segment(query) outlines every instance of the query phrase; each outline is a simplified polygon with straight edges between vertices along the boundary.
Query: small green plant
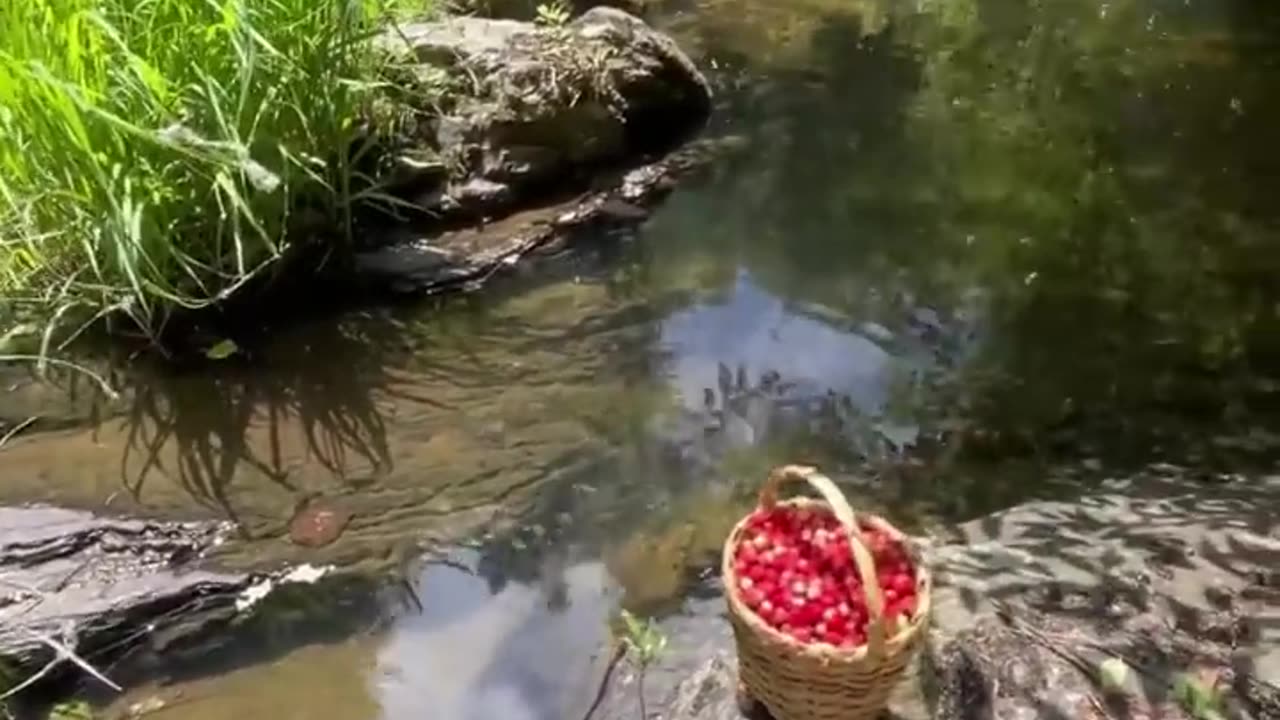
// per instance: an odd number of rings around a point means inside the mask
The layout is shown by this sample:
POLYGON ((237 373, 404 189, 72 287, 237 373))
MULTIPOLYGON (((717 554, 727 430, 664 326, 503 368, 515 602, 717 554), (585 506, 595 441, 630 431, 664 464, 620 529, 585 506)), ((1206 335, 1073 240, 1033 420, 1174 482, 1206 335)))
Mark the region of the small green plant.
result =
POLYGON ((637 689, 641 717, 645 719, 648 715, 645 703, 644 684, 647 667, 659 657, 667 646, 667 637, 660 631, 652 618, 642 621, 624 608, 621 615, 625 628, 623 641, 628 653, 637 665, 637 689))
POLYGON ((1100 663, 1098 672, 1100 683, 1106 692, 1116 694, 1123 694, 1126 690, 1132 673, 1128 665, 1120 658, 1110 657, 1100 663))
POLYGON ((227 339, 223 339, 207 348, 204 353, 206 357, 211 360, 224 360, 234 355, 239 351, 239 347, 233 340, 227 339))
POLYGON ((91 720, 94 716, 92 709, 89 704, 82 700, 77 700, 73 701, 66 701, 53 706, 47 720, 91 720))
POLYGON ((622 610, 621 614, 626 630, 624 640, 629 652, 633 654, 641 666, 646 666, 658 658, 665 649, 667 644, 667 637, 659 630, 652 617, 642 622, 633 614, 626 610, 622 610))
POLYGON ((562 27, 567 24, 571 17, 571 10, 566 0, 552 0, 548 2, 539 4, 536 9, 535 22, 540 25, 551 27, 562 27))
POLYGON ((1175 678, 1173 689, 1175 699, 1184 710, 1198 720, 1224 720, 1226 692, 1217 673, 1212 671, 1191 673, 1182 673, 1175 678))

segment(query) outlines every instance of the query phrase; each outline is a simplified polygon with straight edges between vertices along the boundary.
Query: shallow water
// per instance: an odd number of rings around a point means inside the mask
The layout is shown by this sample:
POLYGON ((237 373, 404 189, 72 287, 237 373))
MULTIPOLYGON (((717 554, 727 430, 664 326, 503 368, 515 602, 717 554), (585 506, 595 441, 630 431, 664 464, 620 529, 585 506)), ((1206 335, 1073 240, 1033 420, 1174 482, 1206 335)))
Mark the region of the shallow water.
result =
POLYGON ((163 698, 169 704, 147 716, 199 720, 230 717, 298 718, 343 717, 421 718, 426 707, 434 717, 528 720, 583 716, 596 695, 599 677, 611 659, 609 620, 617 601, 601 562, 584 562, 561 568, 544 583, 510 583, 496 591, 478 569, 478 553, 459 553, 450 564, 427 564, 410 581, 421 606, 392 620, 380 636, 360 635, 312 645, 277 659, 201 679, 217 662, 194 655, 157 671, 158 677, 115 704, 119 711, 150 698, 163 698), (176 683, 163 681, 193 676, 199 679, 176 683))
MULTIPOLYGON (((644 612, 667 609, 714 560, 717 542, 772 463, 813 461, 842 481, 856 505, 884 510, 908 527, 969 518, 1034 496, 1077 494, 1097 477, 1163 461, 1213 474, 1270 465, 1280 444, 1280 285, 1276 284, 1280 142, 1280 24, 1246 1, 1079 3, 999 0, 904 4, 820 1, 672 0, 655 13, 714 74, 720 90, 711 132, 744 136, 748 147, 678 190, 633 238, 595 238, 554 263, 505 279, 481 295, 404 308, 357 311, 284 331, 247 361, 182 375, 132 368, 124 401, 92 412, 76 411, 4 447, 5 499, 235 519, 241 533, 221 561, 246 567, 301 560, 416 578, 422 612, 399 605, 361 615, 369 630, 317 645, 295 636, 265 655, 229 642, 214 670, 195 666, 182 681, 138 692, 201 698, 165 711, 186 717, 256 716, 325 718, 496 717, 494 707, 524 707, 530 717, 572 717, 585 669, 543 677, 546 646, 565 647, 559 666, 589 668, 606 640, 603 622, 618 601, 644 612), (286 525, 301 500, 318 495, 355 513, 342 538, 324 549, 303 549, 285 541, 286 525), (457 570, 420 568, 424 550, 473 545, 484 584, 457 570), (549 615, 537 595, 551 565, 567 579, 571 611, 549 615), (442 648, 458 641, 474 646, 463 661, 442 648), (461 675, 449 681, 428 670, 441 662, 461 675)), ((15 399, 2 418, 31 412, 15 399)))

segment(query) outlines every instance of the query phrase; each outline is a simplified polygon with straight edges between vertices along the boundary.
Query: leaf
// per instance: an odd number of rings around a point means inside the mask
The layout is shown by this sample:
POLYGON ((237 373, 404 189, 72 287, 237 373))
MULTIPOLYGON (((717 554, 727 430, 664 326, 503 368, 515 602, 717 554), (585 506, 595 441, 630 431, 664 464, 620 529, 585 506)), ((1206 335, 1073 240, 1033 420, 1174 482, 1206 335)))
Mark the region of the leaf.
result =
POLYGON ((59 703, 53 707, 48 717, 48 720, 92 720, 93 716, 92 709, 87 702, 81 700, 59 703))
POLYGON ((223 360, 228 358, 240 351, 238 345, 233 341, 229 339, 223 339, 205 350, 205 357, 212 360, 223 360))
POLYGON ((639 641, 644 632, 644 628, 636 617, 627 610, 623 609, 620 614, 627 629, 628 639, 634 643, 639 641))
POLYGON ((1208 681, 1192 673, 1181 673, 1174 680, 1174 697, 1182 708, 1198 720, 1222 720, 1223 716, 1221 710, 1223 700, 1222 693, 1214 684, 1212 680, 1208 681))
POLYGON ((1109 692, 1124 692, 1131 672, 1129 667, 1122 659, 1112 657, 1103 661, 1099 667, 1099 676, 1102 687, 1109 692))

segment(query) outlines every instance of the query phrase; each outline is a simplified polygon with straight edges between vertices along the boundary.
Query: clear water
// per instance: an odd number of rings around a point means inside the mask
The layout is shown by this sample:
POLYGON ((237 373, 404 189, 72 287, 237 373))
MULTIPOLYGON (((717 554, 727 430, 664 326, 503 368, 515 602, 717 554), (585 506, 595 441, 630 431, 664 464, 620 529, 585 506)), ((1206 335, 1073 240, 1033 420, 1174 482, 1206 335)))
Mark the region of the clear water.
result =
POLYGON ((371 577, 397 572, 416 584, 423 609, 367 610, 337 639, 290 635, 265 652, 236 638, 217 656, 137 692, 189 698, 153 718, 254 716, 325 718, 496 717, 571 717, 582 672, 540 675, 548 644, 564 648, 560 666, 590 668, 604 642, 603 623, 619 602, 649 613, 669 609, 714 560, 717 544, 772 463, 812 461, 842 481, 855 505, 883 510, 909 528, 969 518, 1034 496, 1080 493, 1098 477, 1164 461, 1207 474, 1270 466, 1280 445, 1280 208, 1280 23, 1268 9, 1243 0, 1019 1, 671 0, 654 13, 713 74, 721 90, 710 133, 741 136, 745 146, 678 190, 633 238, 590 241, 558 262, 503 281, 481 295, 410 307, 352 312, 284 332, 248 362, 185 375, 134 370, 127 399, 93 423, 83 418, 15 439, 4 450, 5 498, 234 519, 241 533, 221 559, 245 568, 283 561, 331 562, 371 577), (300 499, 318 495, 355 513, 339 542, 313 551, 286 542, 286 525, 300 499), (460 570, 421 568, 424 550, 468 545, 483 582, 460 570), (576 598, 566 616, 539 604, 550 564, 576 598), (449 654, 456 641, 470 644, 465 661, 449 654))

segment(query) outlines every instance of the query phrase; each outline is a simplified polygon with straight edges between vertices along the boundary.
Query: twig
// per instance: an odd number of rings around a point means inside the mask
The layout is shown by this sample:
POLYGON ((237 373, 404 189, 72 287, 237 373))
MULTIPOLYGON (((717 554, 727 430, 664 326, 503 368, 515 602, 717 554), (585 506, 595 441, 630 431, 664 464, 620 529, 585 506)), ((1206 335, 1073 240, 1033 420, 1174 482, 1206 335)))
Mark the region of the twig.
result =
POLYGON ((80 657, 66 645, 47 635, 27 627, 20 628, 33 637, 48 645, 59 654, 51 664, 63 659, 70 660, 91 676, 118 692, 123 692, 122 688, 97 670, 91 665, 80 657))
POLYGON ((76 363, 54 358, 37 355, 17 354, 1 354, 0 362, 34 362, 66 368, 80 373, 92 380, 107 397, 114 400, 119 398, 119 393, 113 389, 106 379, 92 370, 76 363))
POLYGON ((583 720, 590 720, 603 701, 607 691, 614 670, 626 653, 626 647, 624 643, 616 643, 613 652, 603 674, 593 701, 583 717, 583 720))
POLYGON ((9 440, 29 427, 39 419, 39 416, 31 416, 11 428, 2 436, 0 436, 0 448, 2 448, 9 440))
POLYGON ((640 709, 640 714, 641 720, 647 720, 648 715, 646 705, 644 689, 646 669, 646 665, 642 664, 638 673, 637 692, 640 709))

